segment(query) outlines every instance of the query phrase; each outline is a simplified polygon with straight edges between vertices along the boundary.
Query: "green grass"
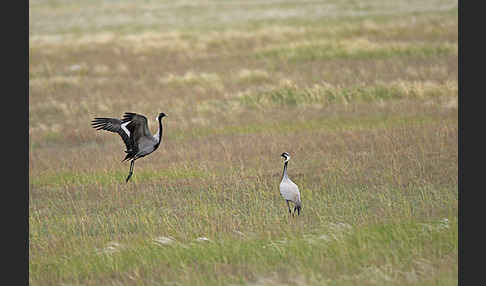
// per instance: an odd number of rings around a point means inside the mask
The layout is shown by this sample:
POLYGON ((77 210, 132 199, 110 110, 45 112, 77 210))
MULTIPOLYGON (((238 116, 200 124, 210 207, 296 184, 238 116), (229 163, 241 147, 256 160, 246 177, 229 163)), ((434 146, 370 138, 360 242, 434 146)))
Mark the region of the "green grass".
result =
MULTIPOLYGON (((94 182, 98 185, 103 186, 108 186, 116 184, 125 179, 127 175, 125 172, 117 171, 98 172, 94 173, 92 172, 88 173, 69 171, 64 171, 62 172, 58 172, 54 174, 46 174, 40 177, 37 177, 31 181, 32 187, 53 186, 51 187, 74 186, 80 186, 87 185, 94 182)), ((183 168, 177 169, 152 171, 144 170, 146 171, 137 172, 137 178, 133 180, 136 182, 141 181, 167 179, 202 177, 207 176, 203 171, 195 169, 183 168)))
MULTIPOLYGON (((332 272, 342 286, 347 280, 342 273, 358 273, 366 271, 372 261, 377 267, 390 266, 389 279, 406 280, 400 273, 407 272, 418 272, 418 276, 426 276, 416 264, 418 260, 417 253, 428 252, 431 257, 439 260, 457 249, 457 221, 450 222, 447 229, 425 230, 422 224, 411 221, 407 222, 373 225, 350 231, 334 238, 334 230, 315 230, 319 234, 303 236, 290 234, 285 241, 268 239, 231 239, 214 242, 191 242, 184 244, 176 242, 166 246, 160 246, 149 240, 143 241, 136 241, 129 247, 112 254, 99 254, 94 252, 73 257, 69 262, 56 269, 61 273, 75 273, 73 280, 82 283, 93 274, 117 275, 119 273, 127 273, 120 278, 127 279, 137 271, 132 268, 136 265, 144 265, 143 273, 158 273, 151 279, 178 280, 186 276, 189 270, 198 277, 196 281, 186 280, 185 282, 198 284, 239 282, 237 277, 240 271, 250 271, 264 275, 275 268, 286 273, 279 280, 284 283, 296 277, 306 280, 307 269, 316 268, 324 273, 332 272), (227 265, 239 265, 241 270, 234 271, 234 276, 220 275, 227 265), (382 249, 393 247, 393 254, 382 249), (177 258, 178 263, 174 266, 173 259, 177 258), (305 261, 297 264, 291 261, 305 261), (444 241, 438 245, 436 241, 444 241), (324 235, 331 237, 323 239, 324 235)), ((370 272, 370 278, 379 279, 386 279, 370 272)), ((94 278, 91 282, 98 281, 94 278)))
POLYGON ((307 88, 301 88, 293 84, 254 94, 244 94, 238 98, 240 103, 252 106, 266 106, 271 104, 280 105, 289 105, 294 106, 308 104, 317 104, 328 105, 336 103, 346 103, 363 101, 367 102, 374 101, 380 101, 392 99, 415 98, 421 98, 431 96, 449 96, 458 91, 450 88, 447 84, 443 85, 433 85, 431 86, 417 85, 413 83, 394 83, 385 85, 379 84, 372 86, 361 86, 337 88, 329 85, 317 85, 307 88))
MULTIPOLYGON (((311 44, 294 47, 275 48, 257 53, 257 58, 262 58, 275 57, 280 60, 289 61, 310 61, 336 59, 380 59, 392 57, 414 57, 423 58, 453 54, 457 54, 457 45, 447 43, 431 45, 397 46, 392 45, 388 47, 386 45, 374 47, 358 47, 355 49, 346 49, 347 44, 337 45, 333 43, 326 43, 322 44, 318 43, 309 43, 311 44)), ((366 41, 364 44, 371 44, 366 41)))
MULTIPOLYGON (((154 240, 159 232, 153 226, 158 220, 167 221, 168 225, 187 224, 186 219, 175 217, 166 212, 156 212, 154 206, 134 207, 109 214, 100 209, 96 211, 90 210, 88 216, 78 213, 58 222, 60 230, 74 241, 75 251, 68 244, 66 249, 53 256, 39 258, 30 267, 30 274, 46 273, 56 279, 74 281, 78 283, 103 283, 107 277, 118 277, 120 281, 125 281, 139 269, 145 274, 144 280, 177 280, 193 284, 236 283, 244 272, 253 273, 246 279, 253 280, 259 277, 264 277, 276 269, 286 274, 276 280, 285 283, 298 276, 306 280, 319 273, 333 273, 325 279, 331 279, 340 285, 346 285, 347 277, 361 281, 358 277, 352 278, 353 274, 362 272, 368 267, 390 267, 387 275, 398 281, 406 279, 403 272, 419 272, 416 263, 425 256, 428 267, 438 272, 435 265, 457 251, 457 219, 455 211, 457 196, 453 190, 422 189, 420 199, 413 195, 414 189, 400 190, 389 188, 379 194, 380 204, 363 189, 345 190, 329 193, 319 200, 314 200, 316 190, 305 190, 306 200, 305 218, 289 220, 283 230, 276 226, 288 220, 283 216, 285 210, 273 205, 258 221, 266 230, 253 232, 248 225, 242 225, 238 234, 231 230, 205 233, 205 229, 226 227, 219 221, 232 214, 210 207, 216 193, 203 194, 199 199, 209 204, 204 207, 216 211, 205 214, 196 202, 191 203, 194 215, 200 217, 200 232, 186 233, 168 233, 174 242, 166 245, 157 244, 154 240), (431 209, 445 209, 437 218, 418 218, 431 209), (332 201, 333 209, 338 209, 343 213, 323 212, 318 210, 327 206, 325 201, 332 201), (111 239, 120 245, 112 252, 102 252, 111 239), (79 237, 98 237, 96 243, 83 241, 79 237), (382 214, 377 218, 370 210, 381 207, 382 214), (195 238, 206 235, 210 242, 198 242, 195 238), (80 222, 81 228, 73 228, 75 220, 80 222), (90 221, 81 223, 84 217, 90 221), (49 268, 56 269, 52 273, 49 268)), ((45 234, 33 232, 30 240, 35 244, 45 234)), ((262 201, 253 201, 260 205, 251 208, 261 215, 262 201)), ((417 279, 423 279, 432 273, 417 273, 417 279)), ((33 219, 30 224, 37 230, 37 222, 33 219)), ((381 279, 370 273, 368 278, 381 279)))

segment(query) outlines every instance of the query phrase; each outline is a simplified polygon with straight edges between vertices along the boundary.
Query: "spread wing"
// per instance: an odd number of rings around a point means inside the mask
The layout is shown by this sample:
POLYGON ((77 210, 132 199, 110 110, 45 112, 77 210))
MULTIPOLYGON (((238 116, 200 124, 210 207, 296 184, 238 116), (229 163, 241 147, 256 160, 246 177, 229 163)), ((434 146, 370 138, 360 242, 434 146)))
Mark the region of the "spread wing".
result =
POLYGON ((98 130, 104 130, 116 133, 118 133, 121 137, 126 146, 127 152, 132 149, 133 149, 133 145, 130 139, 130 134, 129 132, 127 133, 128 130, 124 130, 124 126, 123 125, 122 120, 114 118, 94 118, 91 123, 93 128, 97 129, 98 130))
POLYGON ((122 119, 122 124, 127 123, 126 127, 129 131, 131 135, 130 139, 135 146, 135 142, 139 142, 140 138, 147 136, 153 137, 149 129, 148 130, 148 125, 147 118, 144 116, 136 113, 126 112, 122 119))

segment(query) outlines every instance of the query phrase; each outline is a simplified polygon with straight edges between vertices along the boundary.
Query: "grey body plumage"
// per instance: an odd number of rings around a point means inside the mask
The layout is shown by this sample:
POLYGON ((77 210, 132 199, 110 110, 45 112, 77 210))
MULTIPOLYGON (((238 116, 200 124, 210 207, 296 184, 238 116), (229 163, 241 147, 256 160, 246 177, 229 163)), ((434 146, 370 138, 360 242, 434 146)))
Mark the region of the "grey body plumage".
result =
POLYGON ((301 198, 299 189, 297 185, 288 177, 287 170, 288 161, 290 160, 290 156, 286 151, 280 155, 284 158, 284 167, 281 181, 279 186, 280 192, 282 196, 286 201, 288 208, 290 214, 294 215, 297 210, 299 216, 302 206, 301 198), (292 213, 289 202, 292 202, 294 205, 294 212, 292 213))

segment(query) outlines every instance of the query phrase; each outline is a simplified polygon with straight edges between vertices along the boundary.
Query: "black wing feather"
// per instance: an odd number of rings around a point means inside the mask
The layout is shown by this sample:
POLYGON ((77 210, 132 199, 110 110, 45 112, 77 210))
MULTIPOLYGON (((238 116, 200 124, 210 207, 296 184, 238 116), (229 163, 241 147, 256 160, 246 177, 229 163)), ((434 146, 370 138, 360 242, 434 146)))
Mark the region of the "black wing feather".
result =
POLYGON ((127 150, 124 152, 130 153, 134 149, 134 145, 128 134, 122 129, 121 124, 123 124, 123 121, 119 119, 113 118, 96 118, 90 123, 92 123, 92 127, 96 129, 97 130, 104 130, 112 132, 117 133, 121 136, 122 139, 125 144, 127 150))
POLYGON ((130 138, 133 142, 136 146, 135 142, 139 142, 138 141, 141 137, 148 136, 153 136, 148 128, 148 122, 146 117, 142 115, 130 112, 125 112, 125 113, 122 119, 122 123, 130 122, 126 125, 126 128, 130 131, 131 135, 130 138))

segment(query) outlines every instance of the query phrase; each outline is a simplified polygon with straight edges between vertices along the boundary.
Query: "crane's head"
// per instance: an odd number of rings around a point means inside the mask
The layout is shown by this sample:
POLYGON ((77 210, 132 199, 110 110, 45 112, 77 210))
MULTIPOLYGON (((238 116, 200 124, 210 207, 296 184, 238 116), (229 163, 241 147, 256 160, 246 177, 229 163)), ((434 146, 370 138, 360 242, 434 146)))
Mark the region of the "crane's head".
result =
POLYGON ((168 116, 166 114, 162 112, 163 113, 161 113, 157 116, 157 120, 159 120, 159 122, 162 118, 168 116))
POLYGON ((290 159, 290 155, 286 152, 285 152, 281 154, 281 158, 282 157, 286 160, 283 162, 288 162, 290 159))

